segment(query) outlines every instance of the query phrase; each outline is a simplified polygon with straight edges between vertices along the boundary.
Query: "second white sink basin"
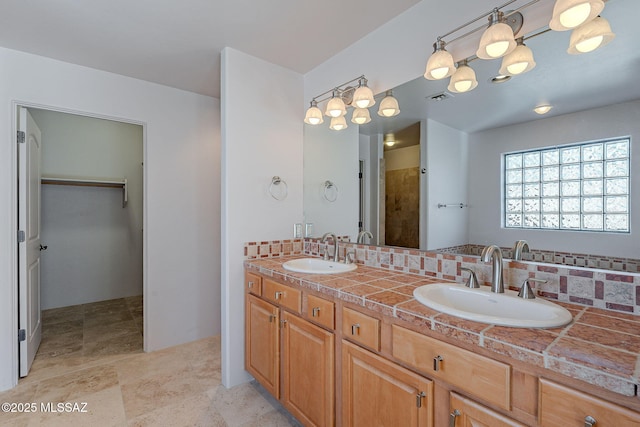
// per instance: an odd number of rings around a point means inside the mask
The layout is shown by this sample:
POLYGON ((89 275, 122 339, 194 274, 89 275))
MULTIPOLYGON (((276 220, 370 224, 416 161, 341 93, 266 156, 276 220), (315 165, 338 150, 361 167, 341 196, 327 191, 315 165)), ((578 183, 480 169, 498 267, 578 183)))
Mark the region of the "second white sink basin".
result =
POLYGON ((479 322, 504 326, 527 328, 547 328, 564 326, 572 320, 572 314, 563 307, 541 298, 529 299, 523 299, 517 296, 517 292, 508 290, 501 294, 491 292, 489 287, 485 286, 475 289, 471 289, 459 284, 447 283, 439 283, 421 286, 413 291, 414 297, 422 304, 435 310, 465 319, 479 322))
POLYGON ((356 264, 347 264, 315 258, 302 258, 285 262, 283 266, 286 270, 303 273, 312 274, 330 274, 348 272, 358 269, 356 264))

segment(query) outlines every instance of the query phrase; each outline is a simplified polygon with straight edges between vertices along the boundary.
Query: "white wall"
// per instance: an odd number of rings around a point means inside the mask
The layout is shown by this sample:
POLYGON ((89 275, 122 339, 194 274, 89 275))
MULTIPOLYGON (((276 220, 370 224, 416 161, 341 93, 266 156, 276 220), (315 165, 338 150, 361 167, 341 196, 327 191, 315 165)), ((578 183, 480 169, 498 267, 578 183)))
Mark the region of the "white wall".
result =
POLYGON ((220 238, 219 191, 219 103, 216 99, 147 82, 7 49, 0 49, 0 130, 0 200, 0 297, 0 390, 12 387, 17 381, 16 303, 17 299, 16 184, 15 102, 120 119, 145 124, 145 234, 146 242, 145 265, 145 350, 150 351, 216 334, 220 331, 219 243, 220 238))
POLYGON ((472 214, 469 208, 438 208, 437 204, 467 203, 468 163, 468 146, 466 134, 435 121, 428 119, 426 124, 427 130, 427 195, 422 194, 427 198, 427 249, 434 249, 466 244, 468 240, 468 216, 472 214))
POLYGON ((41 308, 46 309, 137 295, 142 295, 143 164, 143 126, 37 109, 29 109, 42 134, 42 175, 47 176, 65 176, 91 178, 127 179, 128 202, 126 208, 122 207, 122 189, 112 188, 42 185, 42 242, 48 246, 47 252, 41 252, 41 308))
POLYGON ((416 167, 420 167, 420 144, 407 147, 385 151, 384 155, 385 161, 386 171, 398 170, 416 167))
POLYGON ((294 223, 302 223, 303 185, 303 80, 301 75, 230 48, 225 48, 222 53, 222 258, 222 381, 225 386, 230 387, 248 380, 249 376, 244 369, 244 313, 243 246, 245 242, 291 238, 294 223), (277 202, 267 191, 273 177, 277 175, 288 183, 288 198, 277 202))
POLYGON ((304 222, 314 224, 314 236, 318 237, 329 231, 339 236, 349 235, 352 241, 356 241, 358 232, 359 188, 358 172, 359 146, 358 126, 352 125, 341 131, 329 130, 327 121, 317 126, 304 125, 304 190, 304 222), (328 189, 325 196, 325 184, 326 180, 333 182, 338 190, 336 195, 333 189, 328 189), (326 198, 332 200, 336 197, 335 201, 331 202, 326 198))
POLYGON ((631 179, 630 187, 633 195, 638 195, 637 190, 640 186, 640 155, 640 100, 571 114, 563 115, 476 133, 469 134, 470 160, 469 168, 470 180, 469 193, 472 206, 470 221, 470 242, 476 244, 496 244, 510 247, 517 239, 526 239, 532 248, 620 257, 640 258, 640 248, 637 237, 640 226, 640 198, 631 196, 630 234, 597 233, 564 231, 501 229, 501 154, 507 152, 619 137, 630 136, 632 144, 631 179))

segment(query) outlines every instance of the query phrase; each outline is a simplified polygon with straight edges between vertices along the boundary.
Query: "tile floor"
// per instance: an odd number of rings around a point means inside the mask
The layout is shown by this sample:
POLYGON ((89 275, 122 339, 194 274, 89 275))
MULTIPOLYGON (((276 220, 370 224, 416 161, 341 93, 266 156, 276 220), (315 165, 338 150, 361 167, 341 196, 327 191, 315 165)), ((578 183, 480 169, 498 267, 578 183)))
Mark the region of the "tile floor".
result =
POLYGON ((218 336, 150 353, 142 353, 142 297, 120 299, 43 311, 43 340, 30 373, 15 389, 0 393, 0 403, 34 404, 36 411, 31 413, 0 413, 0 426, 89 426, 94 427, 129 426, 211 426, 274 427, 299 425, 257 383, 249 383, 227 390, 220 382, 220 341, 218 336), (84 412, 44 411, 42 405, 57 408, 59 403, 69 403, 72 410, 87 410, 84 412))

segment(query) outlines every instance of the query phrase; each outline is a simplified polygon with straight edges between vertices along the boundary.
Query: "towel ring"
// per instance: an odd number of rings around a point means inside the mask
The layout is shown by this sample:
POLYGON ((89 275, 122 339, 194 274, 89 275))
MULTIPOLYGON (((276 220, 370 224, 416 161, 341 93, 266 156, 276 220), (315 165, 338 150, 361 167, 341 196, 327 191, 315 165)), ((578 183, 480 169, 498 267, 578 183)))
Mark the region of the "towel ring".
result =
POLYGON ((269 187, 269 192, 272 197, 277 200, 280 201, 284 200, 288 194, 288 187, 287 183, 278 176, 273 176, 271 183, 269 187))
POLYGON ((338 187, 332 182, 328 180, 324 182, 324 184, 323 197, 328 201, 332 203, 336 201, 338 197, 339 191, 338 187))

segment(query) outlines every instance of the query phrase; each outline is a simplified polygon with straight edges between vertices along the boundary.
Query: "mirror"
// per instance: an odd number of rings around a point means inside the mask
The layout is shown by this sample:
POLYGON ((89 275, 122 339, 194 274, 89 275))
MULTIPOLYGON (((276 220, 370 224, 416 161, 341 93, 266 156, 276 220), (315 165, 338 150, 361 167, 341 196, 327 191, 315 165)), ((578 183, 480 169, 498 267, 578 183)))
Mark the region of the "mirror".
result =
MULTIPOLYGON (((305 125, 304 188, 305 221, 314 223, 314 237, 330 231, 349 236, 354 242, 358 231, 358 221, 363 218, 363 226, 374 233, 374 244, 385 244, 384 202, 385 165, 384 134, 391 133, 397 136, 410 127, 419 127, 419 184, 419 249, 452 251, 459 246, 496 244, 508 248, 517 240, 526 238, 532 249, 598 254, 629 258, 640 258, 640 249, 632 241, 633 231, 640 226, 632 214, 640 208, 640 201, 631 199, 631 233, 616 234, 516 229, 504 229, 501 225, 501 153, 626 136, 631 136, 633 146, 640 135, 640 92, 635 71, 640 63, 640 51, 632 45, 640 38, 640 31, 628 9, 629 1, 608 2, 604 13, 617 37, 608 46, 587 54, 571 55, 566 53, 570 32, 548 32, 525 42, 533 50, 537 67, 500 85, 488 81, 497 74, 501 61, 473 60, 469 65, 475 70, 479 84, 474 91, 463 94, 452 94, 447 91, 448 80, 430 82, 421 76, 394 89, 393 93, 400 103, 401 114, 386 120, 375 115, 377 105, 371 109, 372 123, 358 127, 350 122, 347 131, 334 132, 323 125, 316 127, 305 125), (325 180, 319 176, 336 176, 344 205, 317 202, 321 196, 319 186, 325 180), (533 112, 533 106, 549 103, 554 108, 543 117, 533 112), (318 148, 325 138, 332 141, 331 150, 321 154, 318 148), (364 179, 358 181, 358 172, 362 166, 364 179), (444 93, 446 99, 432 100, 444 93), (360 187, 365 197, 360 200, 360 187)), ((631 191, 640 184, 634 174, 640 169, 640 160, 631 158, 631 191)))

